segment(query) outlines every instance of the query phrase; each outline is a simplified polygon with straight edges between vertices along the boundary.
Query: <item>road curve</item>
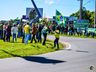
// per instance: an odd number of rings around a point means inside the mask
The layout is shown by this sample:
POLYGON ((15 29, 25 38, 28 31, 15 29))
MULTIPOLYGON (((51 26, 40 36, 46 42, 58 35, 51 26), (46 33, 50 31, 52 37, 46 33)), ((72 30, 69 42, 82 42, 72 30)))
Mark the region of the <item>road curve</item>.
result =
MULTIPOLYGON (((70 49, 66 49, 50 53, 41 55, 33 56, 25 57, 21 58, 17 57, 18 58, 13 58, 1 59, 0 62, 0 72, 93 72, 91 71, 90 70, 90 66, 94 66, 94 71, 96 68, 96 41, 95 39, 91 39, 85 38, 87 39, 82 38, 78 38, 66 37, 60 37, 60 41, 63 42, 68 42, 70 45, 70 49)), ((54 36, 48 36, 49 39, 54 40, 54 36)))

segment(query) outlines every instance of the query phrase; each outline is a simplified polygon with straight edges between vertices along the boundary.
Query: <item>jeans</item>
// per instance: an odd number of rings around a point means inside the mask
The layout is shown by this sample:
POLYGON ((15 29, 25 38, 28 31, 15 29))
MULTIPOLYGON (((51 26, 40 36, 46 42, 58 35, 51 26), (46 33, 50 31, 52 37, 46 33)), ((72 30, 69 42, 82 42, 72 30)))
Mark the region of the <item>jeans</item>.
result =
POLYGON ((17 36, 14 32, 12 36, 12 40, 14 43, 14 38, 16 42, 17 40, 17 36))
POLYGON ((22 37, 21 36, 21 32, 18 32, 18 38, 22 37))
POLYGON ((30 34, 26 34, 25 32, 25 38, 24 43, 27 44, 28 44, 28 42, 30 34))

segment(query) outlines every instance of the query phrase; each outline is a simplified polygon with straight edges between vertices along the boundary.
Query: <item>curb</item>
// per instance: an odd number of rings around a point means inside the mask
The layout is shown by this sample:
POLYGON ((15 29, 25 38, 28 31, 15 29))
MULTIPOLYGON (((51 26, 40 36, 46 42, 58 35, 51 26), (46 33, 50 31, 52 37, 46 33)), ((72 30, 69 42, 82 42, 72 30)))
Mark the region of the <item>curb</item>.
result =
POLYGON ((66 47, 64 48, 68 50, 71 49, 71 44, 67 43, 69 42, 65 42, 59 41, 66 47))

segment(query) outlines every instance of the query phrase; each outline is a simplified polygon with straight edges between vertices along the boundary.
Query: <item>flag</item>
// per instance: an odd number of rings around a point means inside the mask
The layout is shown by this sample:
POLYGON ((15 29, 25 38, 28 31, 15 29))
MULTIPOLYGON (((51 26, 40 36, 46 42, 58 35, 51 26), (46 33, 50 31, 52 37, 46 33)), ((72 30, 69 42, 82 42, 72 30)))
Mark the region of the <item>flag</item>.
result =
POLYGON ((63 15, 57 10, 56 11, 56 20, 59 21, 60 21, 60 17, 63 15))
POLYGON ((57 10, 56 9, 56 13, 57 17, 59 15, 63 15, 57 10))
POLYGON ((56 12, 56 22, 59 24, 63 24, 64 22, 64 17, 57 9, 56 12))

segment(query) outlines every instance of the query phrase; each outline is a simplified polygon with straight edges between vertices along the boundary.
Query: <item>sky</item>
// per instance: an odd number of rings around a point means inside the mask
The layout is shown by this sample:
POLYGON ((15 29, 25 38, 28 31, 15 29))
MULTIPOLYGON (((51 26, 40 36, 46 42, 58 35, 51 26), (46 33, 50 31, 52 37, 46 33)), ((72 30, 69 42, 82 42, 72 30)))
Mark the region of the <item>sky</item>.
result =
MULTIPOLYGON (((56 9, 62 13, 62 15, 67 16, 71 16, 69 15, 79 10, 80 5, 80 1, 76 0, 34 0, 38 8, 43 8, 44 12, 43 16, 46 17, 51 17, 55 16, 56 12, 56 9)), ((32 8, 30 7, 33 7, 31 0, 0 0, 0 20, 7 20, 14 19, 18 17, 21 18, 23 14, 24 16, 26 13, 26 8, 28 7, 32 8)), ((94 11, 95 5, 94 4, 95 0, 83 0, 83 6, 86 7, 87 10, 94 11)))

